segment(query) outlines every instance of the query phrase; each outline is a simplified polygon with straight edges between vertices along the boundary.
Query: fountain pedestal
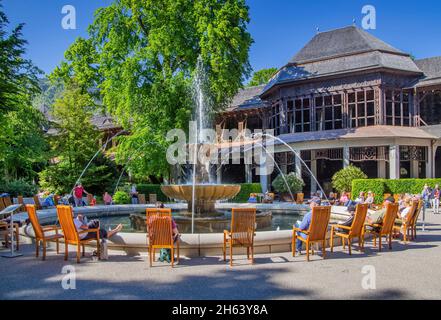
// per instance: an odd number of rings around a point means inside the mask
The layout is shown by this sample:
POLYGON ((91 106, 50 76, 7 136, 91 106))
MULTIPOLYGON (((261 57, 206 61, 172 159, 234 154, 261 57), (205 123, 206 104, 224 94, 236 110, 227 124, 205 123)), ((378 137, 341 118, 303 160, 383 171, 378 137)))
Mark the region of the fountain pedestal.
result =
MULTIPOLYGON (((220 185, 198 184, 194 186, 195 190, 195 213, 199 215, 209 215, 215 213, 215 204, 217 200, 226 200, 234 198, 239 193, 241 188, 240 185, 220 185)), ((161 188, 162 192, 170 198, 174 199, 187 201, 188 205, 188 211, 192 213, 193 189, 193 185, 162 185, 161 188)))

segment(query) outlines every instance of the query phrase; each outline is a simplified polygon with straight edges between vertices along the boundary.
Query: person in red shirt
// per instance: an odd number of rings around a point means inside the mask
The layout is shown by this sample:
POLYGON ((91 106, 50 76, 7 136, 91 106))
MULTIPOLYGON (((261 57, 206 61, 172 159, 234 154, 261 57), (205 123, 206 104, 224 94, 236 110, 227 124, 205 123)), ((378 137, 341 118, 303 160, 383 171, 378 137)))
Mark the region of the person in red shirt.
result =
POLYGON ((83 193, 85 193, 87 196, 88 193, 83 187, 81 183, 78 183, 74 189, 73 190, 73 194, 75 202, 75 206, 78 207, 82 206, 83 202, 82 196, 83 198, 83 193))

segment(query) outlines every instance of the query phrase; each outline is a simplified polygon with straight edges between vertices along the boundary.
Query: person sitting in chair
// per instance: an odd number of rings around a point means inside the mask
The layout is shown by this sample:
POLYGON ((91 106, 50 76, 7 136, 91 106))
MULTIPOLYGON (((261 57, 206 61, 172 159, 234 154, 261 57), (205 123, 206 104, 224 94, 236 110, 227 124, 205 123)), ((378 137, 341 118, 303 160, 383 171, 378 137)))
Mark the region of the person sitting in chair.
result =
MULTIPOLYGON (((382 224, 384 216, 386 212, 387 204, 391 203, 395 203, 395 199, 393 197, 389 197, 384 201, 382 209, 379 210, 372 213, 368 213, 367 216, 367 222, 370 224, 382 224)), ((373 230, 373 226, 366 226, 367 230, 373 230)), ((375 232, 376 231, 379 231, 380 228, 376 228, 375 232)))
MULTIPOLYGON (((356 206, 353 204, 352 204, 347 208, 347 212, 351 215, 344 221, 340 222, 337 223, 340 225, 344 226, 351 227, 354 220, 356 210, 356 206)), ((340 228, 336 228, 336 231, 342 233, 348 233, 349 231, 345 229, 340 228)))
MULTIPOLYGON (((113 230, 107 231, 103 228, 100 228, 99 220, 93 220, 88 223, 87 219, 88 218, 80 214, 78 214, 74 221, 75 226, 78 232, 80 232, 88 229, 92 229, 99 228, 99 235, 100 239, 108 239, 115 235, 122 230, 122 224, 120 224, 115 228, 113 230)), ((96 232, 85 232, 78 235, 81 240, 90 239, 96 239, 96 232)))
MULTIPOLYGON (((296 224, 296 227, 302 230, 308 230, 310 226, 312 217, 312 212, 314 207, 322 205, 321 204, 321 200, 317 197, 313 197, 309 202, 310 208, 311 210, 304 216, 302 221, 300 222, 299 220, 296 224)), ((301 240, 297 239, 296 242, 296 250, 299 255, 301 255, 302 244, 301 240)), ((299 234, 302 238, 306 239, 307 235, 303 233, 299 233, 299 234)))

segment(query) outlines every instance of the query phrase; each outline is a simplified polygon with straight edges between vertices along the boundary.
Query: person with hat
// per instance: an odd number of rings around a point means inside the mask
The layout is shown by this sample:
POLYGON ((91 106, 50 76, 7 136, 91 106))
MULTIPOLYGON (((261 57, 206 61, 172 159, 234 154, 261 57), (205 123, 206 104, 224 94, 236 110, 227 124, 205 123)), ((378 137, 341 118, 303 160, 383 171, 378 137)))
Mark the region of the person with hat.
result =
MULTIPOLYGON (((322 205, 321 204, 321 199, 318 197, 313 197, 312 199, 308 201, 311 210, 304 216, 302 221, 300 222, 298 221, 295 226, 302 230, 308 230, 310 226, 312 217, 312 212, 314 207, 322 205)), ((296 250, 299 255, 301 255, 302 244, 301 240, 297 239, 296 242, 296 250)), ((300 236, 305 239, 307 238, 306 234, 302 233, 299 233, 300 236)))
MULTIPOLYGON (((374 212, 370 213, 367 214, 367 220, 368 224, 379 224, 381 225, 383 223, 383 219, 386 212, 387 204, 391 203, 395 203, 395 199, 391 196, 392 197, 389 197, 384 201, 382 209, 379 210, 374 212)), ((365 228, 372 230, 373 228, 372 226, 368 226, 365 228)))

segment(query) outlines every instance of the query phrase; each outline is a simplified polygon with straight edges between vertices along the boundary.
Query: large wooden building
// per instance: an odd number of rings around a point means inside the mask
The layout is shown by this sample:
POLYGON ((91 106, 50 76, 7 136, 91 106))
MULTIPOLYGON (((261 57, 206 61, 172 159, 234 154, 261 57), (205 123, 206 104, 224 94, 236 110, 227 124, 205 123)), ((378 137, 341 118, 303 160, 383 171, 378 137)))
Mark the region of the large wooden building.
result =
MULTIPOLYGON (((409 178, 441 177, 441 131, 441 56, 416 61, 408 54, 397 49, 354 26, 319 33, 284 66, 280 69, 266 85, 244 89, 237 95, 232 104, 217 120, 217 129, 273 129, 276 135, 300 153, 303 159, 327 191, 331 189, 331 177, 338 170, 350 164, 360 167, 371 178, 381 177, 394 179, 409 178)), ((242 164, 223 166, 219 179, 223 182, 261 182, 266 190, 277 172, 268 177, 255 175, 255 166, 242 164)), ((283 172, 295 172, 303 177, 306 184, 305 191, 315 191, 317 187, 301 163, 282 143, 275 145, 275 159, 283 172)))

